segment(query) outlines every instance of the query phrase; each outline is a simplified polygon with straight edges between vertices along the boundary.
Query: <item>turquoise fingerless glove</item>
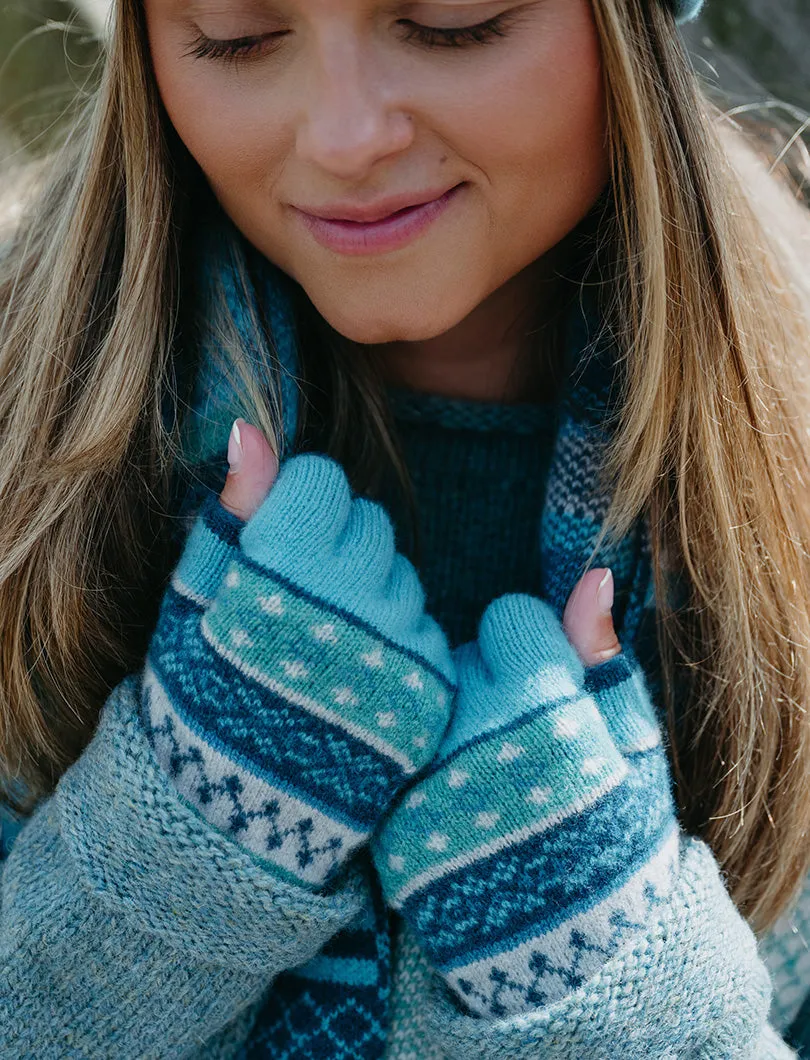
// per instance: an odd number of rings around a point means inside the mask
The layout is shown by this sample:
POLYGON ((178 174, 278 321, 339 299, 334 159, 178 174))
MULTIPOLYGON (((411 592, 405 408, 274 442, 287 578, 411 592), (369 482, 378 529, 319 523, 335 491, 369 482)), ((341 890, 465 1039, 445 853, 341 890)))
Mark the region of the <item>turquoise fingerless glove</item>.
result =
POLYGON ((164 598, 144 670, 143 718, 157 757, 182 793, 212 824, 238 840, 282 876, 317 889, 325 886, 367 838, 398 792, 433 757, 447 725, 454 688, 454 663, 443 631, 424 610, 425 593, 410 561, 395 551, 393 526, 381 504, 353 496, 342 467, 328 456, 304 453, 285 462, 265 501, 247 524, 230 514, 213 494, 204 502, 164 598))
POLYGON ((399 797, 371 840, 371 850, 387 902, 407 920, 432 965, 442 974, 471 1013, 486 1017, 512 1015, 547 1005, 580 986, 636 932, 644 930, 645 915, 669 895, 678 855, 678 826, 658 724, 640 669, 625 654, 586 672, 549 605, 524 594, 508 594, 491 603, 481 619, 478 641, 462 645, 455 653, 459 689, 453 720, 428 772, 399 797))

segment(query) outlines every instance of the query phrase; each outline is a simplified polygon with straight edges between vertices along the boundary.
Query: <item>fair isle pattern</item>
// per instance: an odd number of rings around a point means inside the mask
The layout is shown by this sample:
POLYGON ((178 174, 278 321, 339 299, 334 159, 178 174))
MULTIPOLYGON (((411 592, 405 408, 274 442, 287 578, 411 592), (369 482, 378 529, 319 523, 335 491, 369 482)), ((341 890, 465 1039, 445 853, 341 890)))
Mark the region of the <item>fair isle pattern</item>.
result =
POLYGON ((482 618, 478 642, 456 650, 459 685, 455 719, 427 775, 406 790, 370 844, 387 900, 413 927, 431 961, 479 1016, 490 1017, 522 1013, 564 996, 592 974, 633 934, 644 930, 637 910, 666 900, 677 865, 678 834, 667 764, 640 671, 623 654, 605 665, 586 696, 584 671, 550 607, 528 596, 512 593, 492 603, 482 618), (489 718, 481 734, 477 719, 489 718))
POLYGON ((405 775, 413 775, 446 724, 450 698, 447 682, 425 664, 350 617, 307 594, 272 571, 255 568, 245 558, 233 559, 220 593, 202 618, 202 632, 209 644, 257 682, 375 748, 382 755, 395 761, 405 775), (255 601, 255 608, 245 608, 245 598, 255 601))
POLYGON ((571 917, 558 927, 543 935, 532 934, 529 940, 500 956, 484 958, 446 973, 448 981, 467 1002, 472 1010, 494 1017, 529 1011, 550 1003, 577 989, 597 972, 623 945, 642 935, 652 915, 666 901, 677 864, 679 839, 677 829, 673 827, 660 850, 627 883, 594 907, 571 917))
POLYGON ((389 867, 402 873, 407 881, 388 896, 391 906, 398 910, 413 893, 440 880, 444 876, 482 860, 511 845, 528 841, 599 801, 627 776, 627 764, 604 738, 604 724, 591 697, 576 700, 544 715, 519 719, 507 727, 477 738, 429 773, 402 801, 401 820, 409 839, 418 834, 428 837, 422 847, 410 843, 407 852, 392 845, 398 829, 384 829, 379 839, 379 856, 388 860, 389 867), (564 783, 560 772, 578 755, 581 766, 570 790, 564 783), (446 821, 464 825, 447 834, 446 821))
POLYGON ((191 804, 217 827, 238 838, 254 853, 311 887, 323 886, 366 839, 383 808, 435 750, 447 721, 452 688, 430 665, 360 622, 244 556, 237 547, 239 526, 212 495, 201 508, 197 529, 165 594, 144 673, 143 719, 157 756, 191 804), (224 573, 215 597, 209 568, 224 573))

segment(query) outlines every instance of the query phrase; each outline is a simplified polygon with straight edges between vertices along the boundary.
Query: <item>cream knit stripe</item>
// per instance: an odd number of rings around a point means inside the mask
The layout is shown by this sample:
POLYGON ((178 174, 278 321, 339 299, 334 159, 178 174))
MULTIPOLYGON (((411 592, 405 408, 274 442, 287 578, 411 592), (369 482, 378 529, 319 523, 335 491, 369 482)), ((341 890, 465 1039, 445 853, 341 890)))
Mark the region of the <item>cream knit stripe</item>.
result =
POLYGON ((556 1002, 596 974, 609 956, 622 946, 629 946, 644 932, 649 918, 668 898, 677 868, 679 831, 674 823, 659 849, 624 886, 613 892, 592 908, 573 916, 558 927, 542 935, 535 935, 509 949, 501 943, 487 956, 445 972, 448 981, 465 1000, 471 1010, 483 1017, 515 1015, 556 1002))
POLYGON ((210 734, 204 739, 187 726, 176 712, 151 667, 146 666, 143 679, 145 705, 156 757, 172 776, 179 793, 223 835, 238 836, 240 843, 286 881, 319 888, 344 858, 366 841, 366 833, 354 829, 301 799, 281 781, 276 785, 256 775, 250 768, 237 762, 225 747, 218 748, 210 734), (307 858, 300 857, 300 831, 304 820, 307 824, 307 858))

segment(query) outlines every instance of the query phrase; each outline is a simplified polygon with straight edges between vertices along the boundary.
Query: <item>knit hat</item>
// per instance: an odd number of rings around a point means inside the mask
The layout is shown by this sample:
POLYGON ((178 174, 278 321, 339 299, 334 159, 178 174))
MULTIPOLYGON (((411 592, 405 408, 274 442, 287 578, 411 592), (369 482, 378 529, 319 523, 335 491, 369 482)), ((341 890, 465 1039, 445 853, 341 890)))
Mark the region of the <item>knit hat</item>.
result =
POLYGON ((703 6, 704 0, 670 0, 677 22, 681 24, 694 20, 699 14, 703 6))

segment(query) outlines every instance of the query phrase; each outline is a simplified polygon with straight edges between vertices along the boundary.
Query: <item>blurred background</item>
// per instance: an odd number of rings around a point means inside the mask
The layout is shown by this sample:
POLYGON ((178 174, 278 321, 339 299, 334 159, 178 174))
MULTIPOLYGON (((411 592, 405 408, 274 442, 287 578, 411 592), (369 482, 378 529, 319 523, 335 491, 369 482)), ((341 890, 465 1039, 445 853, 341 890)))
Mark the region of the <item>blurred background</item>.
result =
MULTIPOLYGON (((0 157, 7 160, 13 153, 43 149, 70 115, 70 104, 91 89, 95 75, 94 62, 98 55, 97 36, 103 29, 108 0, 0 0, 0 157)), ((810 128, 810 0, 708 0, 702 19, 684 29, 698 71, 709 85, 723 94, 731 107, 759 106, 778 117, 789 137, 791 128, 798 136, 810 128)))

